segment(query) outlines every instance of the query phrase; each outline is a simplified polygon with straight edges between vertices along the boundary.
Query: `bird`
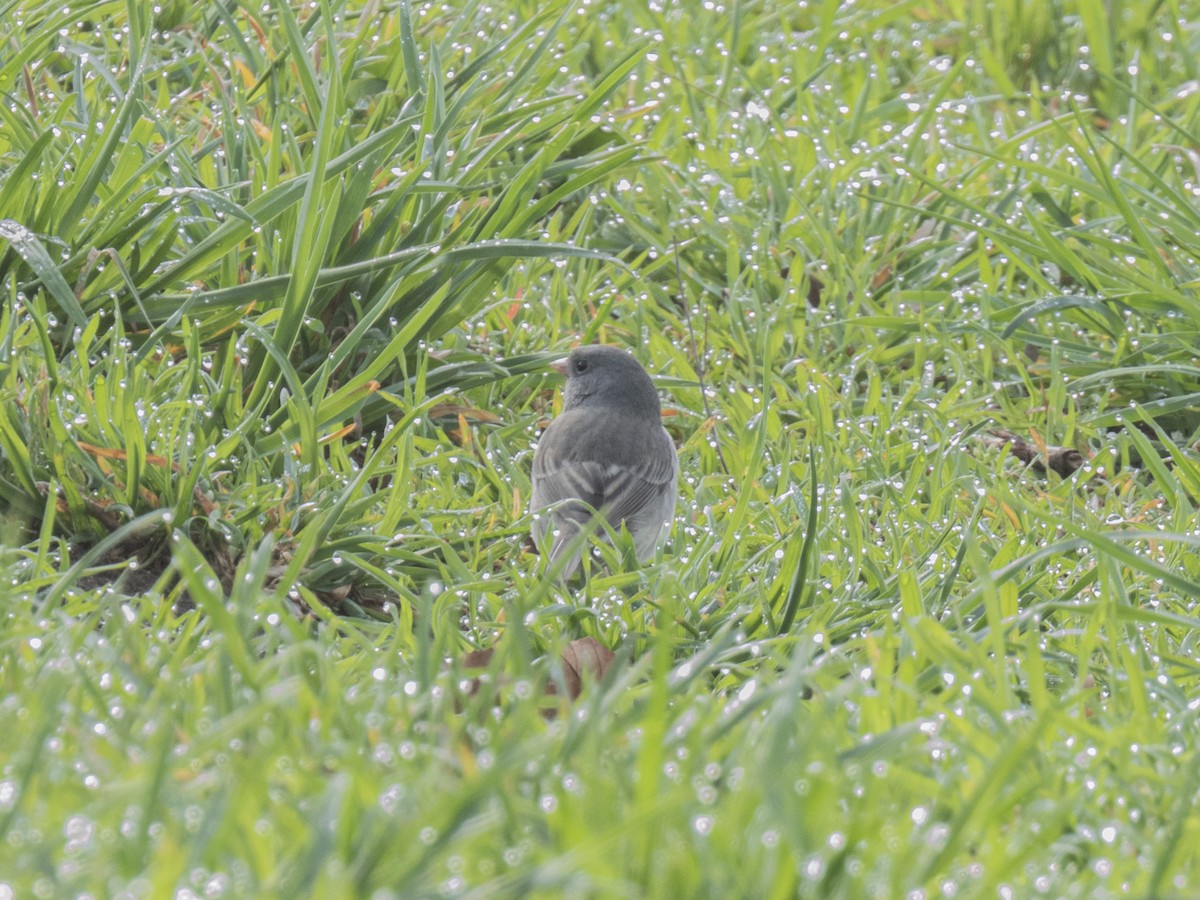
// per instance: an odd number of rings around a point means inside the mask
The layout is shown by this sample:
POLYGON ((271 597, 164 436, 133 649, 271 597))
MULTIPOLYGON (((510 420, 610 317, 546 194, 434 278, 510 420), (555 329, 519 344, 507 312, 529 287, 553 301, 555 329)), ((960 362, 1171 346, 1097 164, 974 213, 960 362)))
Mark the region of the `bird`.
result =
MULTIPOLYGON (((565 558, 558 577, 567 581, 579 566, 581 551, 573 542, 578 534, 592 526, 593 510, 600 512, 615 531, 624 526, 633 538, 636 557, 642 564, 653 555, 665 527, 669 530, 677 498, 678 460, 675 446, 661 422, 660 398, 649 375, 633 356, 616 346, 586 345, 573 349, 567 357, 550 365, 566 377, 562 411, 546 428, 536 446, 532 470, 531 511, 534 515, 532 530, 535 543, 544 548, 547 531, 553 529, 549 555, 552 566, 565 558)), ((597 522, 596 531, 605 534, 597 522)))

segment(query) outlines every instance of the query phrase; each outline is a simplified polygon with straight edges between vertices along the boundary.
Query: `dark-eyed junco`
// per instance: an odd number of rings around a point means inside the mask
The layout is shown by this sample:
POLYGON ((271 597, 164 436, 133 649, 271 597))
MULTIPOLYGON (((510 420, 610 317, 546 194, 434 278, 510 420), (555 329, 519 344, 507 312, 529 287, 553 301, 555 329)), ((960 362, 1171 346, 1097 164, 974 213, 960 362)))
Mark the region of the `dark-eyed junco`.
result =
POLYGON ((659 398, 649 375, 631 355, 616 347, 595 345, 579 347, 551 366, 566 376, 563 411, 545 430, 536 448, 533 464, 531 513, 554 505, 554 510, 536 517, 532 528, 535 541, 541 546, 548 529, 554 531, 550 554, 552 563, 571 553, 561 572, 567 579, 579 565, 580 551, 570 546, 574 538, 589 525, 593 509, 600 511, 615 530, 624 525, 632 536, 637 557, 643 562, 652 555, 663 528, 671 523, 677 494, 678 459, 672 440, 662 425, 659 398))

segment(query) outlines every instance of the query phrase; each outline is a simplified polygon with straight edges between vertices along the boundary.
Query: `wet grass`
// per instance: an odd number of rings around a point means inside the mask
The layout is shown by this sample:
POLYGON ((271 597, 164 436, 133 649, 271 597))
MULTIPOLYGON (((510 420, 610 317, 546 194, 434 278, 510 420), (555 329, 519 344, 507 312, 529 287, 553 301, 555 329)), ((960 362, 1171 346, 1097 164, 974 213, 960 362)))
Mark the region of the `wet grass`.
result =
POLYGON ((324 1, 309 5, 0 3, 0 716, 0 896, 511 897, 1188 896, 1200 882, 1200 612, 1200 366, 1200 78, 1196 3, 909 2, 410 5, 324 1), (663 558, 630 572, 611 549, 584 585, 548 584, 527 545, 530 449, 557 400, 545 363, 579 341, 628 346, 658 379, 683 469, 677 520, 663 558), (615 650, 617 664, 570 702, 561 651, 582 636, 615 650))

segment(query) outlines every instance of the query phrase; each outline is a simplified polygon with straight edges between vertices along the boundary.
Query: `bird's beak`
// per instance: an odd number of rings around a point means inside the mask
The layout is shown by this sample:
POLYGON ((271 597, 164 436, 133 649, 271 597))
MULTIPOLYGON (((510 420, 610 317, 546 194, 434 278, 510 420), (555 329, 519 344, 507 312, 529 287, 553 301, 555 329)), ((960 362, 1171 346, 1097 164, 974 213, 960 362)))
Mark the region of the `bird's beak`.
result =
POLYGON ((552 369, 561 375, 566 376, 567 374, 568 358, 562 358, 549 364, 551 369, 552 369))

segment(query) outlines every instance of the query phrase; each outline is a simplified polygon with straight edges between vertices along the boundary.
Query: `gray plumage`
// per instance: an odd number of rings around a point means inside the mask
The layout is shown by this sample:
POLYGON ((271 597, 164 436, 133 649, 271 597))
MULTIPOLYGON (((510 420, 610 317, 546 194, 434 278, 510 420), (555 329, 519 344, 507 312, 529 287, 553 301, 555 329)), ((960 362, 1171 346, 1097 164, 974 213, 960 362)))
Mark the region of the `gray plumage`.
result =
MULTIPOLYGON (((602 512, 611 526, 618 531, 622 523, 631 534, 639 562, 652 556, 665 526, 672 521, 677 492, 678 462, 674 445, 662 424, 659 397, 649 376, 633 357, 618 348, 596 345, 576 348, 567 359, 553 366, 567 376, 562 413, 545 429, 536 449, 533 465, 531 512, 562 503, 553 512, 536 517, 532 528, 535 541, 542 547, 548 530, 556 532, 549 552, 552 563, 563 557, 575 536, 591 522, 591 507, 602 512)), ((568 579, 580 563, 577 550, 563 566, 562 577, 568 579)))

